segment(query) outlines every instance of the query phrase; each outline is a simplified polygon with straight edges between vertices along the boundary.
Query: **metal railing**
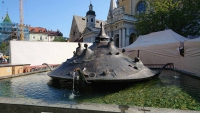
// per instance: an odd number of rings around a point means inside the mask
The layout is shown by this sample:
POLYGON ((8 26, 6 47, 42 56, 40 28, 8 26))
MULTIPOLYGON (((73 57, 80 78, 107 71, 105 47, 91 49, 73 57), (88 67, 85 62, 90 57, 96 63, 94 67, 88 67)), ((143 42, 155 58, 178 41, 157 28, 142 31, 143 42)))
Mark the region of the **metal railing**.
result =
MULTIPOLYGON (((151 68, 156 68, 154 69, 158 68, 162 68, 165 64, 144 64, 146 67, 151 68)), ((167 68, 173 68, 173 65, 169 65, 167 66, 165 67, 167 68)))

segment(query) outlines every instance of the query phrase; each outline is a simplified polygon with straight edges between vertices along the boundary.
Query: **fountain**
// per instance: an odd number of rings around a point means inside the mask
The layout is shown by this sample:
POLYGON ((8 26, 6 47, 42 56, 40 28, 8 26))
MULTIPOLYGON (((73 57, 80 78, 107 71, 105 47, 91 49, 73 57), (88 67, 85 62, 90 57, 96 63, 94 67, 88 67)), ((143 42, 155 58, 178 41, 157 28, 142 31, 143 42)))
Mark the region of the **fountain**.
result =
POLYGON ((109 110, 111 107, 107 104, 117 104, 117 110, 124 112, 133 111, 133 106, 142 106, 140 107, 134 107, 136 111, 143 112, 148 112, 153 110, 145 107, 159 107, 159 111, 164 110, 169 111, 166 108, 176 109, 199 110, 200 100, 199 90, 200 82, 199 80, 181 73, 176 74, 174 75, 180 78, 173 77, 174 73, 172 70, 165 70, 159 78, 157 76, 161 73, 162 69, 159 71, 151 70, 145 66, 139 58, 131 59, 124 54, 125 50, 119 51, 114 45, 112 38, 109 41, 109 37, 105 35, 104 30, 102 25, 101 31, 93 45, 89 47, 85 44, 84 47, 79 43, 73 57, 64 62, 57 68, 47 74, 54 79, 52 79, 46 76, 46 72, 33 74, 29 76, 23 76, 15 78, 5 79, 0 81, 0 100, 2 112, 10 109, 4 109, 12 106, 12 108, 16 109, 20 107, 27 109, 24 111, 33 111, 39 108, 43 108, 47 111, 55 112, 59 110, 63 111, 63 109, 70 110, 74 110, 79 112, 83 110, 90 111, 97 110, 97 112, 101 112, 101 110, 105 110, 102 106, 82 107, 86 105, 80 103, 105 103, 109 110), (90 87, 85 87, 80 93, 80 90, 76 91, 77 86, 92 86, 91 90, 86 90, 90 87), (151 79, 156 76, 157 78, 135 84, 135 81, 139 81, 151 79), (122 85, 127 82, 131 83, 131 85, 122 85))
MULTIPOLYGON (((124 54, 122 54, 126 51, 124 49, 121 51, 116 48, 114 44, 113 39, 108 37, 105 33, 104 29, 101 22, 101 29, 99 34, 96 38, 94 43, 89 48, 87 44, 83 44, 85 48, 82 47, 80 43, 78 43, 78 46, 74 52, 74 56, 72 58, 68 59, 63 63, 56 69, 48 73, 48 75, 54 79, 61 80, 59 79, 64 79, 72 81, 78 81, 78 82, 81 86, 87 84, 93 83, 118 82, 128 82, 139 81, 143 80, 150 79, 157 76, 161 73, 162 70, 161 70, 157 72, 153 70, 151 70, 145 66, 143 65, 142 61, 138 58, 137 57, 133 60, 124 54), (75 73, 75 78, 74 75, 74 71, 75 73)), ((171 63, 167 63, 162 69, 168 65, 171 65, 171 63)))

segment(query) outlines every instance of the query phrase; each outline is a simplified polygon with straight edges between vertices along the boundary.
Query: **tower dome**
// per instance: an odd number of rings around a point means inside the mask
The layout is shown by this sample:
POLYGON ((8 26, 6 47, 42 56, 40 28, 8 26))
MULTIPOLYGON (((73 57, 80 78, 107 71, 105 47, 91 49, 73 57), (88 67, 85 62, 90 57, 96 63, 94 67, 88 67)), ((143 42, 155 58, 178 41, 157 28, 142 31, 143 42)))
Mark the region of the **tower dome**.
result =
POLYGON ((97 16, 95 14, 95 11, 93 11, 93 6, 90 2, 89 10, 86 14, 86 16, 89 15, 97 16))

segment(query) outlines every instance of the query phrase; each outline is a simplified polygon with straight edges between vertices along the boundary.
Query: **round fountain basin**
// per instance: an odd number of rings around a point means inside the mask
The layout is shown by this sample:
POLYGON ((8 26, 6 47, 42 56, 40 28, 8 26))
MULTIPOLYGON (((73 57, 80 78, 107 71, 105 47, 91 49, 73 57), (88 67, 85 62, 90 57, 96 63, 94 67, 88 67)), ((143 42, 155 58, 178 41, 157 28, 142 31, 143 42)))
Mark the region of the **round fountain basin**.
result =
POLYGON ((84 92, 78 92, 75 87, 75 92, 74 98, 69 98, 72 97, 72 82, 60 81, 59 84, 53 84, 52 80, 47 74, 47 72, 34 74, 33 75, 23 76, 19 77, 0 80, 0 97, 19 98, 25 98, 44 100, 48 101, 49 100, 63 101, 72 102, 90 102, 94 103, 119 104, 142 106, 155 107, 161 107, 183 109, 189 109, 200 110, 200 80, 180 73, 169 70, 164 70, 158 78, 153 78, 152 80, 148 81, 130 84, 128 86, 124 87, 107 86, 103 84, 100 84, 103 86, 102 89, 90 89, 84 92), (173 100, 177 100, 177 105, 176 104, 173 100), (182 103, 180 106, 178 103, 182 103), (167 104, 168 106, 164 105, 167 104))

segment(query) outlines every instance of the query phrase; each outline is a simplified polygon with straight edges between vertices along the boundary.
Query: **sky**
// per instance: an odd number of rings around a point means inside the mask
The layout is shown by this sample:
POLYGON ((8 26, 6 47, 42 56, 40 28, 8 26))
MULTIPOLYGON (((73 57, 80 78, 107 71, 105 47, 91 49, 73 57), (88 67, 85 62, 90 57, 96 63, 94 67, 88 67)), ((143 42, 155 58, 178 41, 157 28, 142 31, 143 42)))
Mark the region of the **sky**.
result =
MULTIPOLYGON (((56 31, 57 29, 61 31, 62 32, 64 37, 69 37, 70 30, 72 22, 73 16, 74 15, 82 16, 85 17, 86 13, 89 9, 90 2, 91 2, 93 6, 93 10, 95 11, 96 15, 96 19, 106 21, 110 3, 110 0, 23 0, 24 18, 24 24, 29 25, 33 27, 42 27, 48 29, 46 30, 51 30, 56 31)), ((5 17, 7 11, 12 22, 19 23, 20 19, 19 2, 19 0, 0 0, 1 1, 0 10, 1 21, 3 21, 1 16, 5 17), (4 3, 1 2, 4 1, 4 3)))

